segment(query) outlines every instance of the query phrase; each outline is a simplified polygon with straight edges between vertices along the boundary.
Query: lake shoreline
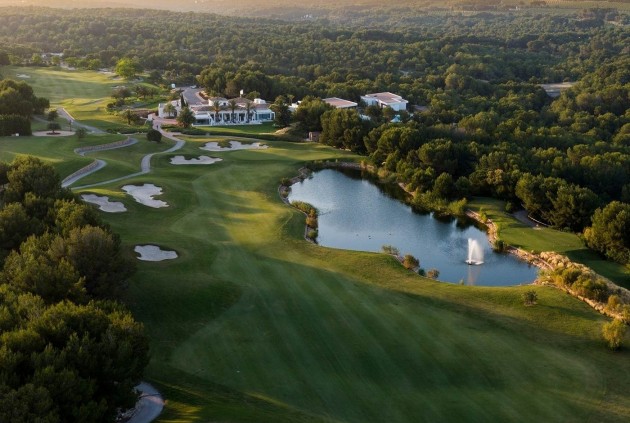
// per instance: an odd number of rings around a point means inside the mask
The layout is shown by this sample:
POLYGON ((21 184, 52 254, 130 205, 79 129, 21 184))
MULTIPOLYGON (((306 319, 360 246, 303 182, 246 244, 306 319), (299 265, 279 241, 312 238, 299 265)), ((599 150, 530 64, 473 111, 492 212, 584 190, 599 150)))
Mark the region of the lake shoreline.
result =
MULTIPOLYGON (((381 228, 381 235, 374 236, 375 232, 364 232, 359 229, 351 229, 349 238, 344 230, 331 230, 330 219, 324 229, 322 242, 329 247, 360 251, 379 252, 379 242, 388 245, 392 244, 420 258, 428 269, 444 270, 442 282, 456 284, 465 280, 468 284, 481 284, 485 286, 520 286, 533 284, 537 278, 537 271, 531 265, 537 263, 533 257, 506 249, 514 258, 508 260, 505 254, 503 259, 492 247, 493 234, 489 225, 479 225, 480 220, 467 213, 458 218, 457 229, 455 221, 451 219, 447 223, 437 215, 416 210, 411 203, 412 198, 408 192, 399 189, 398 185, 377 174, 375 167, 357 162, 313 162, 300 168, 297 175, 291 178, 283 178, 278 190, 281 200, 290 206, 293 201, 299 201, 317 205, 312 195, 304 197, 303 193, 293 196, 292 186, 307 179, 316 170, 330 169, 342 171, 346 169, 360 171, 366 171, 361 178, 352 174, 345 176, 351 179, 367 181, 390 201, 412 209, 421 220, 408 221, 406 217, 397 218, 398 212, 391 210, 387 211, 396 222, 406 222, 407 227, 425 234, 423 236, 410 238, 404 235, 405 231, 400 232, 397 223, 389 227, 392 233, 386 234, 378 222, 373 222, 371 218, 367 217, 371 228, 381 228), (483 239, 484 250, 491 254, 490 262, 496 267, 495 272, 486 267, 482 273, 472 272, 468 266, 462 266, 464 259, 460 264, 457 258, 461 254, 467 254, 459 241, 455 242, 451 237, 459 238, 463 236, 465 238, 483 239), (445 237, 439 235, 440 231, 445 230, 442 224, 450 225, 453 235, 445 237), (437 237, 442 250, 436 254, 428 245, 438 245, 430 237, 437 237), (391 243, 389 236, 393 234, 399 241, 391 243), (516 272, 514 278, 508 278, 509 272, 516 272), (511 285, 506 285, 503 281, 513 281, 511 285), (355 238, 355 231, 360 238, 355 238), (393 187, 400 191, 399 195, 393 187), (372 179, 370 175, 378 177, 372 179), (465 217, 463 222, 461 217, 465 217)), ((344 199, 342 209, 352 210, 355 198, 344 199)), ((325 180, 329 181, 326 186, 327 198, 335 191, 328 176, 325 180)), ((359 220, 368 216, 361 212, 359 220)), ((354 187, 349 192, 355 193, 354 187)), ((321 212, 328 215, 326 210, 321 212)), ((297 193, 301 191, 301 186, 297 193)))

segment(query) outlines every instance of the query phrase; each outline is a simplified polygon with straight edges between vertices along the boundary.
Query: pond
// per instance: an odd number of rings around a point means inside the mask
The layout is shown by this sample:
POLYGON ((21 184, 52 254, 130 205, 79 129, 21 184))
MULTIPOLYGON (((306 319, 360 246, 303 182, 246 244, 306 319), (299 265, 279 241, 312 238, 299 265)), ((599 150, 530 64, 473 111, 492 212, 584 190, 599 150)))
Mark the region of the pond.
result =
POLYGON ((420 214, 398 199, 404 192, 395 186, 382 186, 362 177, 358 171, 324 169, 316 172, 305 180, 292 186, 288 199, 292 201, 298 200, 310 203, 319 210, 318 244, 326 247, 375 252, 382 251, 382 246, 389 245, 396 247, 401 255, 410 254, 420 260, 420 266, 426 270, 435 269, 439 271, 439 280, 449 282, 488 286, 507 286, 530 283, 537 277, 537 268, 519 260, 512 255, 495 253, 492 249, 485 232, 468 222, 456 219, 438 219, 429 214, 420 214), (470 238, 478 245, 483 255, 483 265, 467 265, 470 238))

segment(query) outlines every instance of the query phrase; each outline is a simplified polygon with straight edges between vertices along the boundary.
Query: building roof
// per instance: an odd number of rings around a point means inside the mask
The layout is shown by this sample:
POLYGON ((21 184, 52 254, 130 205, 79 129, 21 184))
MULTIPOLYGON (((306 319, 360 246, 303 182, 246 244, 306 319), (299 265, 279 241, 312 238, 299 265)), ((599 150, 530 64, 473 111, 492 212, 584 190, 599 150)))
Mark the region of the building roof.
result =
POLYGON ((367 94, 363 97, 368 97, 377 99, 380 102, 387 104, 393 103, 408 102, 400 96, 389 92, 381 92, 379 93, 375 93, 367 94))
POLYGON ((332 98, 327 98, 323 99, 324 102, 336 108, 347 108, 356 107, 358 103, 347 100, 335 97, 330 97, 332 98))

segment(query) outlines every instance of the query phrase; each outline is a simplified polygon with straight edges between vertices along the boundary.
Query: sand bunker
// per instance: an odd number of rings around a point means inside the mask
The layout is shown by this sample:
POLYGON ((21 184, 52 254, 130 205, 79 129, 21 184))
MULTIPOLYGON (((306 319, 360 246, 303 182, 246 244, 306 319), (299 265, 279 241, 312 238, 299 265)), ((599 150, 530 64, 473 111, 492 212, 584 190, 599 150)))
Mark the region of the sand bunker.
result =
POLYGON ((32 136, 39 136, 37 137, 46 136, 53 136, 57 137, 64 136, 70 136, 75 134, 75 132, 71 131, 58 130, 53 134, 52 132, 48 131, 39 131, 33 132, 32 136))
POLYGON ((111 213, 118 213, 127 211, 125 205, 121 202, 116 202, 110 201, 108 196, 100 196, 93 194, 84 194, 80 197, 86 202, 98 205, 100 210, 111 213))
POLYGON ((142 204, 153 208, 157 208, 168 207, 168 203, 161 200, 156 200, 152 197, 157 196, 162 194, 162 188, 158 187, 153 184, 145 184, 140 186, 130 185, 126 185, 121 188, 134 198, 138 202, 142 204))
POLYGON ((230 141, 230 147, 220 147, 218 142, 209 142, 204 145, 201 149, 209 151, 231 151, 253 149, 264 149, 268 148, 268 145, 261 144, 260 142, 249 144, 244 144, 238 141, 230 141))
POLYGON ((26 78, 30 78, 30 76, 26 74, 17 74, 16 77, 24 79, 26 78))
POLYGON ((176 165, 186 165, 190 164, 195 165, 201 165, 212 164, 223 160, 220 158, 215 158, 207 156, 199 156, 198 158, 186 159, 183 155, 179 155, 171 158, 170 163, 176 165))
POLYGON ((154 245, 138 245, 134 247, 134 251, 141 255, 137 259, 145 261, 160 261, 174 259, 178 257, 177 252, 173 251, 163 250, 159 247, 154 245))

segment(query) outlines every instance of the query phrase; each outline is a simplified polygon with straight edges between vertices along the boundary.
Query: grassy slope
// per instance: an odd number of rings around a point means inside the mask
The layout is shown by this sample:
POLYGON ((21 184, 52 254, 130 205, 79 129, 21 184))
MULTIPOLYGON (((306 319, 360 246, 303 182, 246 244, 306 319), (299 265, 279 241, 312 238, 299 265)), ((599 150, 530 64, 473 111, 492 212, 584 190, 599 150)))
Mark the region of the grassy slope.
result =
MULTIPOLYGON (((155 158, 156 173, 134 180, 162 185, 171 208, 155 210, 125 200, 130 213, 106 216, 130 247, 137 243, 154 243, 179 251, 178 261, 140 264, 127 298, 138 318, 145 322, 152 339, 152 361, 147 376, 164 391, 169 403, 160 421, 303 421, 318 420, 403 422, 428 420, 477 421, 523 420, 528 421, 618 420, 620 414, 629 415, 630 401, 624 396, 630 384, 623 376, 630 368, 627 353, 608 354, 598 337, 602 318, 580 302, 551 289, 537 288, 541 304, 526 309, 519 298, 524 288, 475 288, 437 283, 409 274, 388 256, 321 248, 302 241, 303 217, 278 200, 275 188, 280 177, 292 175, 303 161, 344 155, 320 146, 273 143, 271 150, 210 153, 225 160, 210 166, 171 166, 165 156, 155 158)), ((183 154, 207 154, 190 141, 183 154)))
POLYGON ((482 207, 488 216, 498 225, 500 238, 509 244, 531 251, 556 251, 566 255, 571 259, 589 266, 597 272, 622 286, 630 288, 630 266, 624 266, 604 259, 593 251, 584 246, 579 237, 572 233, 559 231, 549 228, 532 229, 515 219, 504 211, 504 202, 489 198, 476 198, 468 204, 474 211, 482 207))
POLYGON ((104 144, 120 140, 127 138, 122 135, 90 135, 80 141, 74 136, 60 137, 0 137, 0 161, 10 162, 15 156, 27 154, 39 157, 55 166, 60 174, 62 179, 80 168, 90 163, 94 159, 87 157, 81 157, 72 152, 75 148, 94 145, 104 144))
POLYGON ((52 67, 26 67, 6 66, 2 70, 5 77, 24 81, 33 87, 35 94, 39 97, 44 97, 49 99, 52 107, 63 107, 76 119, 88 124, 104 129, 116 127, 124 127, 126 122, 120 117, 107 113, 106 104, 112 101, 111 94, 114 87, 121 85, 130 85, 129 82, 114 75, 84 70, 70 70, 52 67), (18 78, 20 74, 29 76, 29 78, 18 78))

